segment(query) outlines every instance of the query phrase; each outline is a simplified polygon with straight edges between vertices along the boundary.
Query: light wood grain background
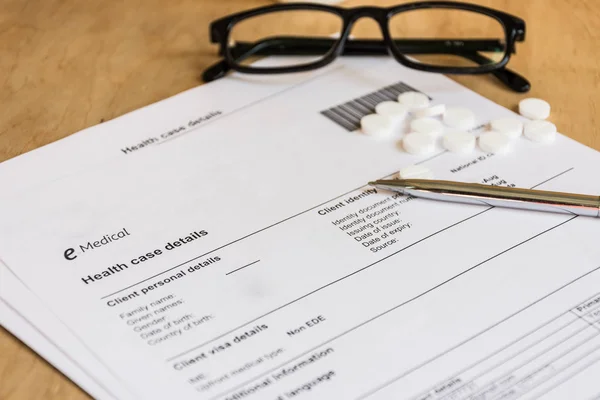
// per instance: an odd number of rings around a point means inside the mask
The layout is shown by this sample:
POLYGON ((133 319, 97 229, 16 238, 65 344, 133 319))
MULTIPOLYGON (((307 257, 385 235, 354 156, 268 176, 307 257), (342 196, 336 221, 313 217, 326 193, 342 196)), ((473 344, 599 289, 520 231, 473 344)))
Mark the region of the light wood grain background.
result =
MULTIPOLYGON (((29 0, 0 0, 0 162, 67 136, 82 129, 110 119, 201 84, 199 77, 203 69, 217 60, 216 48, 208 43, 208 25, 210 21, 233 12, 271 3, 265 0, 29 0)), ((600 0, 487 0, 473 2, 506 11, 526 19, 528 36, 511 61, 510 67, 527 77, 532 83, 532 90, 527 96, 510 92, 491 78, 484 76, 462 76, 454 79, 500 104, 513 109, 521 98, 532 96, 548 100, 553 106, 551 119, 563 133, 587 145, 600 150, 600 117, 597 112, 600 100, 600 0)), ((33 399, 72 400, 89 398, 86 394, 7 331, 0 329, 0 400, 33 399)), ((370 4, 393 5, 399 1, 351 1, 345 3, 349 6, 370 4)), ((367 22, 361 22, 359 29, 369 30, 367 22)))

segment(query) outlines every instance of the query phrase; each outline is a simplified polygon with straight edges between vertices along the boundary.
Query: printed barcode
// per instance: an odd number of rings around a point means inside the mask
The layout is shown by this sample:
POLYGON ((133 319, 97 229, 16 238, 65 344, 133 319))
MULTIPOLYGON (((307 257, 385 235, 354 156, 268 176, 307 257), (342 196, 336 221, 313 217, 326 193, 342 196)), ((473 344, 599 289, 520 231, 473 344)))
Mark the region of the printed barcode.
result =
POLYGON ((399 94, 409 91, 418 91, 403 82, 399 82, 395 84, 387 86, 379 90, 320 112, 325 116, 331 120, 349 131, 353 131, 360 128, 360 121, 362 117, 375 112, 375 106, 384 101, 396 101, 399 94))

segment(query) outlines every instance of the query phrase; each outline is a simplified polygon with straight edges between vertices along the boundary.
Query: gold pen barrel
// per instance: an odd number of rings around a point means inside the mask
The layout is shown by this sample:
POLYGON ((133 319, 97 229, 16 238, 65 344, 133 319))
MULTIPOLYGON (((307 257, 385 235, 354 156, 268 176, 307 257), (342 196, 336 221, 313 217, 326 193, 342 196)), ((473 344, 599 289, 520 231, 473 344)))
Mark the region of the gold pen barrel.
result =
POLYGON ((400 192, 417 197, 439 200, 511 208, 563 213, 586 216, 600 217, 600 196, 567 193, 517 188, 494 186, 472 183, 419 179, 409 179, 407 180, 381 180, 371 183, 376 187, 400 192))

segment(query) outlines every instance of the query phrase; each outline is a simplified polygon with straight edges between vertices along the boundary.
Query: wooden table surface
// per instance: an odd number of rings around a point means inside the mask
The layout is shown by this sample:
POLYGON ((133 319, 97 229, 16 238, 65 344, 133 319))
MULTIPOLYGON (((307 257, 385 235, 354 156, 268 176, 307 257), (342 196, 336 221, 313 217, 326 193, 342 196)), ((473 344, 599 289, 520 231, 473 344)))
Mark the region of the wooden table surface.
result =
MULTIPOLYGON (((29 0, 0 0, 0 162, 59 139, 85 128, 113 118, 198 85, 201 70, 217 60, 215 47, 209 44, 207 27, 210 21, 233 12, 270 3, 265 0, 29 0)), ((553 106, 551 118, 561 132, 587 145, 600 150, 600 51, 600 0, 491 0, 474 2, 509 12, 527 20, 527 42, 520 44, 509 66, 529 79, 533 86, 528 95, 512 93, 488 76, 466 76, 453 78, 461 83, 500 104, 514 109, 519 100, 527 96, 541 97, 553 106)), ((89 398, 84 392, 3 328, 0 332, 0 400, 41 399, 71 400, 89 398)), ((347 1, 347 5, 373 4, 392 5, 399 1, 347 1)))

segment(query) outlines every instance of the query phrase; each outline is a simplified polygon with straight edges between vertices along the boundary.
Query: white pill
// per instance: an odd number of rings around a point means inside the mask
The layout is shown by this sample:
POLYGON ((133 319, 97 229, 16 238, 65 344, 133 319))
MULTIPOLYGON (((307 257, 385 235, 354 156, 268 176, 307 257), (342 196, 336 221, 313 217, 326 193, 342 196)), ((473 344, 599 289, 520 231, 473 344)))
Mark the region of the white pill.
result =
POLYGON ((390 118, 394 122, 399 122, 403 120, 407 114, 408 110, 406 106, 394 101, 386 101, 378 104, 375 108, 376 113, 390 118))
POLYGON ((387 137, 391 136, 393 129, 393 125, 391 119, 388 117, 376 114, 370 114, 365 116, 361 120, 361 128, 364 133, 370 136, 381 138, 387 137))
POLYGON ((484 151, 489 153, 504 154, 510 150, 511 140, 508 136, 500 132, 495 131, 491 131, 480 135, 479 140, 479 147, 484 151))
POLYGON ((523 129, 523 123, 518 119, 508 117, 510 118, 503 118, 492 120, 490 124, 492 130, 503 133, 510 138, 513 139, 517 138, 522 135, 523 129))
POLYGON ((414 113, 415 117, 419 118, 426 117, 431 117, 438 116, 444 114, 446 107, 444 104, 438 104, 436 105, 430 106, 422 109, 416 110, 414 113))
POLYGON ((454 153, 466 154, 471 152, 475 149, 476 139, 473 134, 466 132, 456 131, 458 132, 452 132, 445 135, 442 141, 443 143, 443 147, 447 150, 454 153))
POLYGON ((435 139, 433 136, 426 134, 417 132, 413 132, 408 134, 409 135, 404 136, 402 143, 404 148, 408 153, 416 155, 424 155, 432 153, 435 149, 435 139))
POLYGON ((442 123, 438 120, 431 118, 419 118, 411 121, 410 126, 411 130, 415 132, 423 133, 431 135, 436 137, 441 135, 444 131, 444 127, 442 123))
POLYGON ((403 168, 399 170, 398 175, 399 179, 433 179, 433 172, 428 168, 424 166, 420 165, 412 165, 403 168))
POLYGON ((402 93, 398 97, 398 101, 402 104, 406 106, 411 110, 416 110, 428 107, 430 102, 429 98, 425 94, 418 92, 411 91, 402 93))
POLYGON ((538 120, 545 120, 550 114, 551 108, 549 103, 543 100, 535 98, 527 98, 519 102, 519 113, 524 116, 531 119, 538 120))
POLYGON ((548 121, 540 120, 535 120, 526 123, 524 127, 524 133, 527 138, 535 142, 543 143, 547 144, 552 143, 555 139, 557 130, 556 126, 552 123, 548 121))
POLYGON ((470 110, 466 108, 462 107, 449 107, 444 114, 443 120, 446 125, 450 127, 462 130, 468 130, 472 129, 475 125, 475 114, 470 110))

